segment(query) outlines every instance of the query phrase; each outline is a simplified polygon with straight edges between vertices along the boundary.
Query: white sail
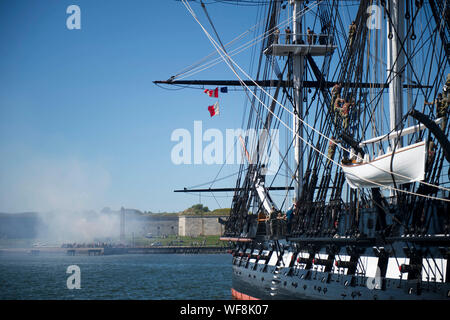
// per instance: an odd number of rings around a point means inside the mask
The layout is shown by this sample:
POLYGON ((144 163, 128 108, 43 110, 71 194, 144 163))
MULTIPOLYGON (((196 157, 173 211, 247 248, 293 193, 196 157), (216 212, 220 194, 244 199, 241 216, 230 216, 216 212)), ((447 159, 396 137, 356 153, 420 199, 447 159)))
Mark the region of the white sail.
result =
POLYGON ((394 154, 391 152, 378 157, 369 162, 362 162, 342 165, 345 176, 347 182, 351 188, 374 188, 382 186, 394 186, 392 175, 394 176, 396 185, 401 184, 420 181, 424 179, 426 155, 426 145, 424 141, 412 145, 395 150, 394 154), (392 170, 391 167, 391 160, 392 162, 392 170))

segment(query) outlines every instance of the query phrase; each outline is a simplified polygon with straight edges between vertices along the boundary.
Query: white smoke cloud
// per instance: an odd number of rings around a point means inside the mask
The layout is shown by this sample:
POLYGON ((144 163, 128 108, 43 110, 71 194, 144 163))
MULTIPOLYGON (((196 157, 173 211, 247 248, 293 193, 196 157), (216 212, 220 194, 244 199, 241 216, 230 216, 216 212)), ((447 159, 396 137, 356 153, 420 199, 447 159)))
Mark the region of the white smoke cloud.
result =
POLYGON ((40 216, 44 223, 44 227, 38 231, 38 238, 47 240, 58 243, 65 242, 81 242, 88 243, 99 240, 104 240, 108 238, 118 238, 120 230, 120 217, 118 213, 112 213, 108 214, 91 211, 80 212, 80 211, 57 211, 48 213, 41 213, 40 216))
POLYGON ((99 238, 112 237, 117 238, 120 231, 120 215, 116 212, 105 213, 92 211, 94 209, 98 210, 106 205, 106 194, 111 184, 111 177, 108 171, 101 166, 89 164, 76 158, 56 159, 37 157, 30 157, 25 161, 21 161, 20 165, 15 164, 10 161, 11 170, 8 171, 8 163, 2 168, 0 183, 0 212, 23 212, 28 211, 39 212, 45 226, 39 233, 38 238, 44 238, 56 241, 64 241, 89 242, 99 238))

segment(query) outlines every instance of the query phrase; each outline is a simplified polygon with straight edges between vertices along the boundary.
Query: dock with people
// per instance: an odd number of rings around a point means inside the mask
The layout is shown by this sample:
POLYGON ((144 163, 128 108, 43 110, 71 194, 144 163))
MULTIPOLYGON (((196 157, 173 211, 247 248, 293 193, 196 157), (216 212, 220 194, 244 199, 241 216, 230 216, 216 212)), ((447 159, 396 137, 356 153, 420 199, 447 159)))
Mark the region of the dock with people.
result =
POLYGON ((209 246, 205 245, 191 246, 135 246, 120 245, 122 246, 109 246, 93 248, 85 247, 76 247, 72 248, 54 247, 24 248, 8 248, 0 249, 0 254, 28 254, 37 256, 44 254, 62 254, 72 256, 77 256, 81 255, 88 256, 114 255, 119 254, 213 254, 226 253, 229 248, 228 246, 209 246))

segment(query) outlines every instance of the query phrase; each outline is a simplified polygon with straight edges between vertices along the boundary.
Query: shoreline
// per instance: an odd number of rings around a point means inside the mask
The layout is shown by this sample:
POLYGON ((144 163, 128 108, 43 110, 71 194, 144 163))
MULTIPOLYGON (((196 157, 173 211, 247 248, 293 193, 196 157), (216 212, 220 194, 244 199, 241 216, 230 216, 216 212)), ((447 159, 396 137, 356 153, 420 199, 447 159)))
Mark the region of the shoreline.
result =
POLYGON ((50 247, 38 247, 16 248, 0 248, 0 255, 5 254, 19 254, 38 255, 42 253, 47 254, 81 255, 95 256, 102 255, 142 254, 221 254, 228 253, 229 247, 217 246, 158 246, 150 247, 145 246, 141 247, 110 247, 84 248, 72 248, 50 247))

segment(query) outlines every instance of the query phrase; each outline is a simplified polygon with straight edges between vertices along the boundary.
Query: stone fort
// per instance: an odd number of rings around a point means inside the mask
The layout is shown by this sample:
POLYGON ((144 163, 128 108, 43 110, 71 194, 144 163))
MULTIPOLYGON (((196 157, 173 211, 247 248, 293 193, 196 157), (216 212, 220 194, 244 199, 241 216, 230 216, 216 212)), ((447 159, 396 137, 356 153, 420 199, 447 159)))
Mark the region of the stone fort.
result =
MULTIPOLYGON (((220 217, 224 218, 226 216, 216 215, 157 215, 159 214, 146 215, 126 214, 125 229, 128 234, 130 231, 138 233, 135 235, 144 235, 151 234, 154 236, 170 235, 189 236, 197 236, 220 235, 224 232, 224 226, 218 222, 218 218, 220 217)), ((126 209, 127 213, 131 213, 130 210, 126 209)))

